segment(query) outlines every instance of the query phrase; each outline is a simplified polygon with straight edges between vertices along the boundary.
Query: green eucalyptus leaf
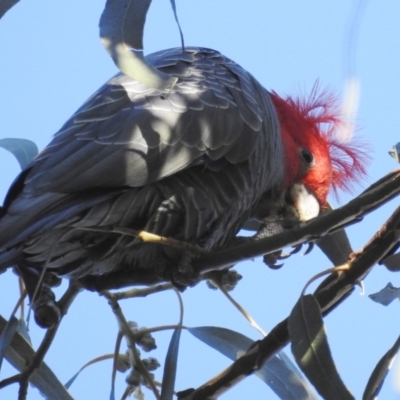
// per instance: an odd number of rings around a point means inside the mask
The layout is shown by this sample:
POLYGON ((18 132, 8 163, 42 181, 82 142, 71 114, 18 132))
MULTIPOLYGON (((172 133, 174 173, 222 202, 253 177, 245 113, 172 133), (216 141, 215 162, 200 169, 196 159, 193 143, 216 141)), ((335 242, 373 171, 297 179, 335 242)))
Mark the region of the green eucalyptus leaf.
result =
MULTIPOLYGON (((73 399, 65 387, 57 378, 50 368, 43 362, 42 362, 40 366, 33 372, 29 379, 32 384, 48 399, 67 400, 73 400, 73 399)), ((9 345, 4 351, 4 355, 7 361, 19 371, 22 372, 31 362, 36 353, 29 343, 23 336, 16 332, 13 337, 9 345)), ((1 315, 0 318, 0 333, 5 329, 7 322, 1 315)), ((15 317, 12 318, 16 320, 15 317)))
POLYGON ((38 149, 35 143, 26 139, 22 139, 7 138, 3 139, 0 139, 0 147, 1 147, 10 152, 14 155, 20 165, 23 171, 27 166, 34 158, 38 153, 38 149))
POLYGON ((17 319, 15 318, 10 318, 12 319, 8 320, 0 335, 0 371, 1 369, 5 350, 9 345, 14 335, 18 328, 19 323, 17 319))
POLYGON ((395 253, 397 254, 394 254, 385 258, 381 263, 389 270, 393 272, 397 272, 400 271, 400 253, 395 253))
POLYGON ((10 343, 13 338, 15 333, 17 332, 25 338, 25 340, 31 343, 27 327, 23 319, 19 319, 19 320, 15 318, 15 314, 19 308, 15 307, 9 319, 6 324, 2 329, 0 335, 0 369, 1 371, 2 364, 4 357, 5 351, 10 344, 10 343))
MULTIPOLYGON (((275 393, 279 398, 287 400, 316 400, 317 398, 309 384, 291 362, 287 362, 284 352, 280 352, 275 355, 262 366, 260 370, 255 371, 255 375, 268 385, 275 393)), ((189 332, 197 338, 227 357, 234 361, 247 351, 254 341, 247 337, 237 332, 224 328, 209 326, 203 327, 187 328, 189 332)))
POLYGON ((24 319, 21 318, 20 317, 18 326, 17 331, 26 341, 32 345, 31 339, 29 334, 29 330, 27 325, 24 319))
POLYGON ((145 23, 146 15, 150 6, 151 0, 107 0, 105 8, 101 16, 99 25, 101 41, 103 45, 112 58, 114 62, 121 71, 133 79, 151 88, 162 90, 171 89, 173 85, 177 82, 177 78, 168 75, 159 71, 149 64, 147 62, 143 54, 143 32, 145 23))
POLYGON ((176 376, 177 368, 178 356, 182 327, 184 312, 184 308, 182 298, 180 294, 176 291, 177 296, 179 301, 180 309, 180 316, 178 324, 179 328, 175 329, 171 338, 167 353, 165 360, 165 364, 163 374, 162 386, 160 400, 173 400, 175 392, 174 391, 176 376))
POLYGON ((348 261, 350 255, 353 251, 350 244, 348 237, 344 229, 340 230, 324 236, 316 241, 317 246, 320 248, 332 263, 333 265, 338 266, 343 264, 348 261))
POLYGON ((162 388, 160 400, 172 400, 174 397, 174 390, 177 368, 178 355, 180 338, 181 334, 181 329, 175 329, 171 338, 166 357, 165 362, 162 384, 162 388))
POLYGON ((388 372, 392 365, 396 355, 400 348, 400 335, 395 343, 381 359, 376 366, 369 379, 363 396, 363 400, 371 400, 376 399, 378 395, 386 377, 388 372))
POLYGON ((288 326, 292 352, 298 364, 303 372, 323 398, 327 400, 335 400, 339 399, 346 400, 354 398, 342 381, 337 371, 330 351, 319 305, 314 296, 310 295, 300 297, 289 317, 288 326))
MULTIPOLYGON (((338 266, 343 264, 347 262, 351 253, 353 252, 349 239, 345 230, 341 229, 339 230, 324 236, 317 240, 316 241, 317 246, 320 248, 332 263, 333 265, 338 266)), ((333 210, 332 206, 328 202, 327 209, 322 212, 322 215, 326 214, 333 210)))

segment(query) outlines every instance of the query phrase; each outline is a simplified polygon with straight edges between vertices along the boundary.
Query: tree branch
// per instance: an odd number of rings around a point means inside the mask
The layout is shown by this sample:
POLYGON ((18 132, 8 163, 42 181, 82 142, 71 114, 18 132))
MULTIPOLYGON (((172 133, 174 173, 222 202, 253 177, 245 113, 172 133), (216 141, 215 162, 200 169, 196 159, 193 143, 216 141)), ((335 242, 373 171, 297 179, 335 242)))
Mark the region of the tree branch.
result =
MULTIPOLYGON (((350 295, 356 283, 365 278, 372 267, 383 259, 397 243, 400 237, 400 206, 366 245, 363 249, 355 253, 350 257, 348 270, 328 277, 318 288, 314 294, 320 306, 324 317, 350 295)), ((289 335, 287 325, 287 318, 275 326, 268 336, 257 342, 242 356, 216 378, 211 380, 189 394, 178 398, 182 400, 199 400, 214 399, 250 374, 257 370, 274 354, 285 346, 289 341, 289 335)))

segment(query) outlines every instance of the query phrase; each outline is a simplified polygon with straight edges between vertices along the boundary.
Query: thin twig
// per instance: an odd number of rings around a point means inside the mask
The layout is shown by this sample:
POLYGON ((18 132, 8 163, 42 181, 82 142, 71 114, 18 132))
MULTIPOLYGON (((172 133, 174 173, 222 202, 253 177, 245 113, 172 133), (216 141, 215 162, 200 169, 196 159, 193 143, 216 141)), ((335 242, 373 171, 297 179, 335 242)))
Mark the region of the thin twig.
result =
POLYGON ((123 336, 122 332, 119 329, 117 336, 116 342, 115 345, 113 363, 112 371, 111 384, 112 390, 114 390, 115 384, 116 375, 117 371, 117 364, 120 348, 123 336))
POLYGON ((339 266, 327 269, 318 273, 308 280, 304 287, 302 291, 302 295, 304 295, 309 285, 318 279, 324 276, 345 271, 347 271, 350 267, 348 263, 345 264, 340 266, 339 266))
MULTIPOLYGON (((20 277, 18 277, 18 282, 21 299, 23 295, 24 300, 26 296, 27 295, 27 291, 26 291, 23 279, 20 277)), ((25 305, 23 301, 22 302, 20 306, 20 320, 24 320, 25 318, 25 305)))
MULTIPOLYGON (((22 291, 19 299, 13 309, 9 321, 11 321, 11 317, 14 316, 19 307, 21 307, 21 310, 24 303, 24 301, 27 295, 27 292, 24 288, 23 291, 22 291)), ((22 312, 21 314, 21 320, 22 318, 22 312)))
POLYGON ((258 324, 248 312, 237 302, 221 284, 219 279, 217 278, 215 279, 211 279, 213 282, 227 298, 233 305, 234 307, 238 309, 238 310, 250 324, 253 328, 257 330, 264 338, 267 334, 258 324))
POLYGON ((21 380, 18 394, 18 400, 26 400, 27 396, 28 388, 28 381, 26 380, 22 381, 21 380))
POLYGON ((178 298, 179 304, 180 315, 179 322, 179 327, 175 328, 177 329, 181 329, 179 328, 182 327, 184 312, 184 306, 182 297, 180 293, 177 289, 174 289, 174 291, 176 294, 178 298))
POLYGON ((124 299, 126 299, 138 297, 145 297, 151 294, 152 294, 172 289, 174 288, 172 284, 170 283, 165 283, 157 285, 156 285, 139 289, 133 289, 126 291, 113 293, 114 299, 118 301, 124 299))

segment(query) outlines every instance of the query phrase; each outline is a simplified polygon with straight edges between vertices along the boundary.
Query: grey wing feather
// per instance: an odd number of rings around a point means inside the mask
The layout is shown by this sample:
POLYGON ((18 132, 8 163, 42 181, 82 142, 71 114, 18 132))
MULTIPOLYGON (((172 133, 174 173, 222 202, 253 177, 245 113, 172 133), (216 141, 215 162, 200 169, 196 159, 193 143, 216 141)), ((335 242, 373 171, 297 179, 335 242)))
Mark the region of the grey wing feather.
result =
MULTIPOLYGON (((63 273, 80 275, 110 271, 118 264, 131 264, 134 258, 143 256, 142 247, 132 248, 132 238, 89 235, 76 231, 66 234, 69 228, 113 225, 143 229, 201 245, 206 248, 223 245, 236 234, 263 193, 279 192, 283 180, 282 147, 277 117, 268 92, 248 73, 235 63, 216 51, 200 48, 166 50, 148 56, 148 61, 164 72, 179 77, 178 82, 169 93, 148 88, 123 75, 117 75, 96 92, 64 125, 49 144, 17 179, 6 199, 0 232, 0 267, 15 261, 18 245, 32 262, 45 263, 49 249, 57 243, 51 268, 64 268, 63 273), (96 258, 89 256, 92 247, 96 249, 96 258)), ((152 263, 154 259, 151 249, 142 264, 152 263)))
POLYGON ((37 158, 25 182, 24 193, 34 195, 46 192, 74 192, 88 188, 103 187, 142 186, 162 179, 192 165, 204 165, 225 156, 230 163, 237 163, 249 158, 255 148, 264 117, 257 104, 251 86, 252 77, 241 69, 241 75, 235 76, 237 65, 214 51, 187 50, 184 54, 179 48, 168 52, 159 52, 149 57, 149 61, 159 68, 181 78, 171 92, 162 92, 156 89, 150 89, 121 74, 114 77, 83 105, 55 136, 52 142, 37 158))

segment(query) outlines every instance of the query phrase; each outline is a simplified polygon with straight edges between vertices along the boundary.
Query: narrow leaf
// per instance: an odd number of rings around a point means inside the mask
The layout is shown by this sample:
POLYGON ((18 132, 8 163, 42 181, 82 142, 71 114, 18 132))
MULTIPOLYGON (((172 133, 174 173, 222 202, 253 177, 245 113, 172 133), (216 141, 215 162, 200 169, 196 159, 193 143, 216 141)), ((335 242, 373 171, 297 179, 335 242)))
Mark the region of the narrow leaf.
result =
POLYGON ((292 352, 298 364, 303 372, 323 398, 327 400, 345 399, 354 399, 342 381, 334 364, 329 347, 318 302, 312 295, 300 296, 300 298, 289 316, 288 326, 292 352))
POLYGON ((151 88, 162 89, 171 89, 173 85, 177 82, 177 78, 168 75, 157 70, 146 61, 143 54, 143 34, 146 16, 151 2, 151 0, 108 0, 99 22, 101 41, 106 50, 110 55, 117 66, 121 71, 133 79, 151 88))
MULTIPOLYGON (((349 239, 345 230, 342 229, 322 237, 316 241, 317 246, 320 248, 332 263, 333 265, 338 266, 343 264, 348 261, 349 256, 353 251, 349 239)), ((334 209, 328 202, 326 209, 320 214, 324 215, 334 209)))
POLYGON ((381 359, 376 366, 369 379, 363 396, 363 400, 371 400, 376 399, 380 391, 388 372, 392 365, 396 355, 400 348, 400 335, 395 343, 381 359))
POLYGON ((183 34, 179 21, 177 14, 177 12, 175 0, 170 0, 174 15, 175 20, 177 24, 179 30, 181 41, 182 51, 184 51, 184 38, 183 34))
POLYGON ((82 368, 76 373, 65 383, 65 386, 68 390, 69 388, 73 383, 82 371, 82 368))
POLYGON ((165 361, 162 384, 162 388, 160 400, 172 400, 174 396, 174 389, 176 376, 178 355, 180 338, 181 334, 181 329, 175 329, 171 338, 168 350, 165 361))
POLYGON ((34 158, 38 153, 38 149, 35 143, 26 139, 22 139, 7 138, 3 139, 0 139, 0 147, 4 148, 13 154, 17 160, 20 165, 23 171, 27 166, 34 158))
POLYGON ((10 317, 5 326, 2 330, 0 336, 0 371, 2 364, 5 350, 9 345, 15 333, 18 332, 24 336, 27 341, 30 342, 29 336, 27 332, 27 326, 23 320, 17 320, 14 316, 23 301, 25 296, 21 296, 14 308, 10 316, 10 317))
POLYGON ((113 386, 112 389, 110 393, 110 400, 115 400, 115 390, 113 386))
MULTIPOLYGON (((43 362, 42 362, 39 368, 34 371, 29 380, 44 396, 50 399, 65 400, 73 400, 73 399, 64 386, 57 378, 49 367, 43 362)), ((35 354, 35 350, 31 346, 18 332, 16 332, 9 346, 5 350, 5 357, 9 363, 21 372, 30 364, 35 354)), ((0 316, 0 332, 5 329, 7 322, 4 318, 0 316)))
POLYGON ((26 320, 24 320, 20 318, 19 321, 17 332, 30 344, 32 344, 30 336, 28 331, 28 327, 25 321, 26 320))
POLYGON ((340 230, 324 236, 316 241, 317 246, 320 248, 332 263, 333 265, 338 266, 343 264, 348 261, 349 256, 353 251, 350 244, 348 237, 344 229, 340 230))
MULTIPOLYGON (((82 371, 91 365, 105 360, 114 359, 115 354, 108 354, 94 358, 81 367, 77 373, 73 375, 73 377, 69 379, 65 386, 68 389, 76 379, 82 371)), ((118 356, 121 360, 124 359, 124 360, 128 358, 125 354, 119 354, 118 356)))
POLYGON ((388 306, 391 302, 400 297, 400 288, 398 288, 394 287, 390 282, 386 285, 387 286, 378 292, 370 295, 368 296, 374 301, 383 305, 388 306))
POLYGON ((400 253, 397 253, 385 258, 382 262, 386 267, 388 269, 391 271, 396 272, 400 271, 400 253))
POLYGON ((0 335, 0 371, 1 369, 5 350, 9 345, 14 335, 18 328, 19 323, 17 319, 15 318, 11 318, 6 324, 0 335))
POLYGON ((6 12, 10 10, 13 6, 19 2, 19 0, 0 0, 0 19, 4 16, 6 12))
MULTIPOLYGON (((280 399, 294 399, 292 400, 303 399, 316 400, 317 398, 312 389, 296 369, 291 369, 291 364, 285 361, 284 353, 280 352, 279 354, 274 356, 259 370, 255 372, 255 375, 268 385, 280 399)), ((188 328, 188 331, 197 338, 227 357, 233 361, 240 357, 255 341, 237 332, 223 328, 208 326, 210 327, 204 327, 188 328)))
MULTIPOLYGON (((174 396, 174 391, 177 368, 178 355, 181 332, 181 328, 175 329, 170 342, 165 361, 165 365, 164 367, 161 393, 160 400, 172 400, 174 396)), ((180 311, 179 326, 182 327, 183 321, 184 311, 184 307, 182 298, 179 292, 175 288, 175 292, 178 298, 180 311)))

